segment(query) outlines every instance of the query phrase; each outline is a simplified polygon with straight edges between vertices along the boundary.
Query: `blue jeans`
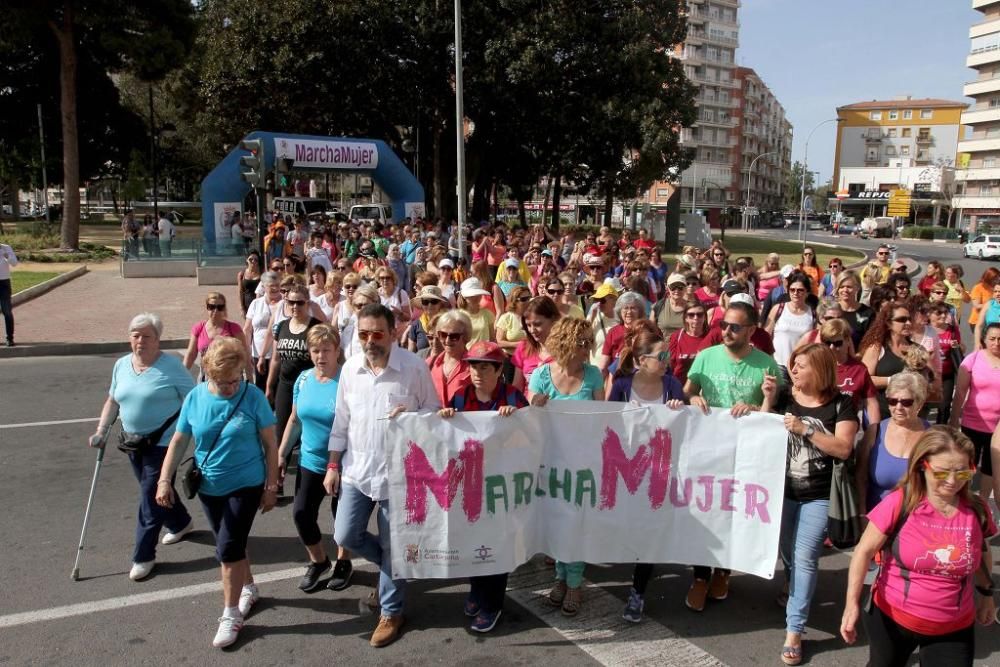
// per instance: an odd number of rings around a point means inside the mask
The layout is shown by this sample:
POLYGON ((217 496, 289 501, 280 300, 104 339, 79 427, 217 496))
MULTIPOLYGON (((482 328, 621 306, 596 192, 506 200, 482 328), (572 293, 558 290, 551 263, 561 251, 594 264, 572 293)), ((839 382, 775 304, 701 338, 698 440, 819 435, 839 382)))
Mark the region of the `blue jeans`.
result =
POLYGON ((829 500, 797 501, 785 497, 783 509, 779 549, 789 587, 789 596, 786 608, 786 631, 793 633, 802 633, 806 623, 811 602, 817 582, 818 562, 826 534, 829 506, 829 500))
POLYGON ((132 562, 148 562, 155 559, 156 547, 160 531, 165 526, 169 532, 177 532, 184 529, 191 521, 191 517, 175 490, 176 498, 173 507, 169 509, 160 506, 155 502, 156 488, 167 447, 155 447, 143 455, 135 451, 128 454, 135 475, 140 485, 140 495, 136 529, 136 541, 132 562))
POLYGON ((364 494, 354 486, 341 483, 335 523, 335 540, 338 545, 360 555, 369 561, 379 566, 379 598, 383 616, 394 616, 403 612, 406 579, 392 579, 392 565, 388 500, 375 501, 364 494), (379 533, 378 538, 367 531, 368 521, 377 504, 378 506, 377 524, 379 533))

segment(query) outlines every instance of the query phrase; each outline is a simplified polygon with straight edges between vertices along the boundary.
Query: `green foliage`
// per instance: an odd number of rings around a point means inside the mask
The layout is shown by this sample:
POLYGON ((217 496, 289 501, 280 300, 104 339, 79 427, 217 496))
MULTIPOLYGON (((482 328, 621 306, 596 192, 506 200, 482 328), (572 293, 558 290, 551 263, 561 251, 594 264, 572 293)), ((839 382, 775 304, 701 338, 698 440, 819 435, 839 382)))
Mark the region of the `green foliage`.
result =
POLYGON ((953 240, 958 238, 958 230, 935 226, 919 226, 909 225, 902 228, 901 238, 927 240, 953 240))

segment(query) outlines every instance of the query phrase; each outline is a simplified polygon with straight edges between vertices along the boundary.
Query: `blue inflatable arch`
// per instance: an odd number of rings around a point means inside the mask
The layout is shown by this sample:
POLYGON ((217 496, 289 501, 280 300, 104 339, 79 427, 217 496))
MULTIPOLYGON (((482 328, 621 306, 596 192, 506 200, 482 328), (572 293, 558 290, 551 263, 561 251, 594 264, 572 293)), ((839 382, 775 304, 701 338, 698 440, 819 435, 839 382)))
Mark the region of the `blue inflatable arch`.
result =
MULTIPOLYGON (((394 219, 399 220, 408 215, 424 216, 424 191, 419 182, 391 148, 383 141, 374 139, 330 137, 254 131, 246 135, 243 139, 261 139, 263 148, 262 162, 266 173, 274 171, 277 158, 291 160, 291 168, 319 172, 349 172, 370 175, 375 183, 391 198, 394 219)), ((202 180, 203 236, 208 248, 214 247, 217 236, 225 229, 225 222, 234 210, 242 211, 244 201, 252 188, 241 178, 240 158, 248 153, 237 146, 202 180)), ((218 240, 228 243, 227 235, 218 240)))

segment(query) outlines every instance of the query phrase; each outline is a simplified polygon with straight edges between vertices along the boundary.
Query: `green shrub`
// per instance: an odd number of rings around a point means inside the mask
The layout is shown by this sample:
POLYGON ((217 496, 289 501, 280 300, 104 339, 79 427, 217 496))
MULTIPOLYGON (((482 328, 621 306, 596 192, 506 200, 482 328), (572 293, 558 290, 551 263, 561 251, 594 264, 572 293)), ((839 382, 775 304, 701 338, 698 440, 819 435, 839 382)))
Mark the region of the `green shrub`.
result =
POLYGON ((901 238, 925 240, 953 240, 958 238, 958 232, 953 229, 936 226, 907 226, 902 229, 901 238))

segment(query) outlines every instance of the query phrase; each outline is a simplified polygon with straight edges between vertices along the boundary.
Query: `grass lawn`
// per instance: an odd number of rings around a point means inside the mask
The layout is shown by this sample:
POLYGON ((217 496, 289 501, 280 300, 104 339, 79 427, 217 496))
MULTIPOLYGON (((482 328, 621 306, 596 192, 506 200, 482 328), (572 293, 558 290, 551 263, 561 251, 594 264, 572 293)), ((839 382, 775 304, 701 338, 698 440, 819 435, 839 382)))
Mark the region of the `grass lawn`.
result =
MULTIPOLYGON (((753 257, 756 266, 762 266, 768 254, 776 251, 781 257, 781 264, 798 264, 801 260, 801 252, 802 246, 800 242, 766 239, 743 235, 728 235, 724 244, 732 257, 748 255, 753 257)), ((858 251, 843 247, 838 250, 818 245, 812 246, 817 253, 817 262, 825 271, 830 259, 837 257, 841 258, 847 266, 855 263, 863 258, 863 254, 858 251)), ((719 234, 713 234, 713 238, 719 238, 719 234)))
POLYGON ((35 271, 21 271, 15 270, 11 272, 12 286, 13 295, 24 290, 60 275, 61 272, 35 271))

